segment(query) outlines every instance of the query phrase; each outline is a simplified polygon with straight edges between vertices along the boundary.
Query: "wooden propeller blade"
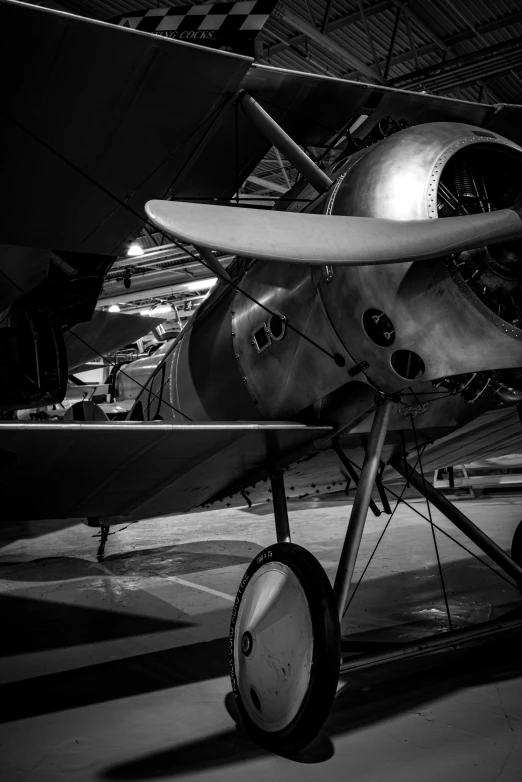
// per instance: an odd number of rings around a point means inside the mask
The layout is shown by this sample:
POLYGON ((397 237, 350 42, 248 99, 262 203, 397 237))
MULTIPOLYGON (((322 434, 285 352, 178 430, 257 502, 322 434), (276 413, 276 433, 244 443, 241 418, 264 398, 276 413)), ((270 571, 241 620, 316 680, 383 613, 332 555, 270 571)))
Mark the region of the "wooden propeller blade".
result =
POLYGON ((145 208, 148 218, 159 229, 183 242, 232 254, 264 260, 317 265, 371 265, 433 259, 464 250, 517 238, 522 236, 522 220, 516 211, 510 209, 443 219, 404 221, 375 218, 334 216, 273 211, 156 200, 147 203, 145 208))

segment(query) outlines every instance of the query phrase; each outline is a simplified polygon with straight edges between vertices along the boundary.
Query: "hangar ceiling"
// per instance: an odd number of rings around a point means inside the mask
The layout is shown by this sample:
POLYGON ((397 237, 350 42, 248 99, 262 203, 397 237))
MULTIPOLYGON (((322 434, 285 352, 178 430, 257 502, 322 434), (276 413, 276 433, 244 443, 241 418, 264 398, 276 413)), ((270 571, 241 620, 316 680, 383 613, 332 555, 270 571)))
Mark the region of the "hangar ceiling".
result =
MULTIPOLYGON (((484 103, 522 103, 522 10, 519 0, 497 0, 494 4, 480 0, 409 0, 284 0, 278 3, 256 41, 256 62, 294 70, 327 75, 484 103)), ((172 307, 169 317, 175 330, 203 299, 211 282, 207 271, 190 256, 158 235, 143 231, 138 240, 138 254, 118 258, 107 275, 99 307, 117 305, 123 311, 156 313, 161 306, 165 311, 172 307)), ((273 147, 238 191, 237 198, 250 206, 270 208, 296 181, 297 173, 273 147)), ((146 8, 188 5, 186 0, 50 0, 33 3, 101 20, 146 8)), ((309 153, 320 155, 322 150, 310 149, 309 153)), ((226 265, 228 257, 220 259, 226 265)))

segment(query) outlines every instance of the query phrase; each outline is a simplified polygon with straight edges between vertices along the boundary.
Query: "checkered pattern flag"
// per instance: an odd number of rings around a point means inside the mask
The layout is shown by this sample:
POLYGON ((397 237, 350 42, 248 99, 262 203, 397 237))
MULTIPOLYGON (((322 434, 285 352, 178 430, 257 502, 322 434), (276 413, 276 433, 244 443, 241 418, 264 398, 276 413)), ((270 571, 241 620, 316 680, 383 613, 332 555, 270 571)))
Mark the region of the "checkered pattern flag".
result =
POLYGON ((118 25, 183 41, 231 51, 241 54, 254 55, 254 39, 268 19, 278 0, 238 0, 238 2, 217 2, 198 5, 146 9, 121 15, 110 20, 118 25))

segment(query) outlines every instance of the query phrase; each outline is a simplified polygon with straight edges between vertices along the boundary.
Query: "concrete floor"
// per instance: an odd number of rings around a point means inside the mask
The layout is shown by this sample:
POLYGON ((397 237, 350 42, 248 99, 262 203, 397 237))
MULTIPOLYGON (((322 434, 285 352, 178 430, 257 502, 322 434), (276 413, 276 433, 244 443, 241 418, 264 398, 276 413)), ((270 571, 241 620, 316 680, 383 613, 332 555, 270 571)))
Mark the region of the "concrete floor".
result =
MULTIPOLYGON (((1 782, 58 782, 62 780, 267 780, 344 780, 348 782, 520 782, 522 778, 522 645, 520 635, 467 652, 394 663, 345 676, 325 732, 311 749, 295 760, 262 752, 235 727, 228 692, 226 644, 231 604, 242 574, 255 554, 275 539, 269 505, 246 509, 224 509, 140 523, 110 536, 105 563, 98 564, 93 529, 62 521, 0 527, 0 600, 2 604, 0 766, 1 782)), ((429 524, 403 506, 395 514, 344 620, 351 649, 375 648, 384 641, 405 641, 448 628, 429 524)), ((500 616, 520 606, 520 593, 440 533, 438 539, 454 627, 463 627, 500 616)), ((310 548, 333 578, 350 508, 345 500, 290 505, 293 541, 310 548)), ((507 550, 522 513, 520 498, 460 502, 458 506, 507 550)), ((369 515, 355 578, 361 573, 389 517, 369 515)), ((464 538, 434 511, 433 520, 463 543, 464 538)), ((425 511, 424 502, 413 502, 415 509, 425 511)))

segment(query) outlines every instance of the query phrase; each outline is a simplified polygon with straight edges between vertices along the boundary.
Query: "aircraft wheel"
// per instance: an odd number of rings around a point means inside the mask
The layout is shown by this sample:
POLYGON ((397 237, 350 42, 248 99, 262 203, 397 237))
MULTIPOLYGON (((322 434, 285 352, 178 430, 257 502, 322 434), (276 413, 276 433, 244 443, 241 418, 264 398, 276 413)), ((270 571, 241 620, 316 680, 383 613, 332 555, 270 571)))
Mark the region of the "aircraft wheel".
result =
MULTIPOLYGON (((518 525, 515 531, 512 542, 511 553, 511 557, 518 565, 522 567, 522 520, 518 525)), ((522 579, 518 579, 518 585, 520 590, 522 593, 522 579)))
POLYGON ((229 664, 234 697, 246 729, 255 741, 266 748, 281 753, 294 753, 308 746, 318 734, 329 713, 338 681, 340 661, 340 636, 339 621, 330 583, 324 570, 315 557, 305 549, 293 543, 279 543, 266 548, 251 563, 242 579, 233 609, 229 641, 229 664))

